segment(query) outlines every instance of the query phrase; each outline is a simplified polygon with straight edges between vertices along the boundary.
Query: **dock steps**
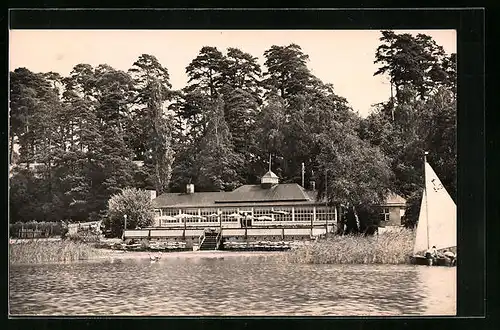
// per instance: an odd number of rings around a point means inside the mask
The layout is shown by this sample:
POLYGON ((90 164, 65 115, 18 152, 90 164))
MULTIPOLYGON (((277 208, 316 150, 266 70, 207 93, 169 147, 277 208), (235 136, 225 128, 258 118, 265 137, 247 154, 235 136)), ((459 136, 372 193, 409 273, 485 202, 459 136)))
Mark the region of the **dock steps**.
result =
POLYGON ((218 233, 216 232, 205 232, 205 234, 203 240, 200 245, 199 250, 216 250, 218 246, 218 233))

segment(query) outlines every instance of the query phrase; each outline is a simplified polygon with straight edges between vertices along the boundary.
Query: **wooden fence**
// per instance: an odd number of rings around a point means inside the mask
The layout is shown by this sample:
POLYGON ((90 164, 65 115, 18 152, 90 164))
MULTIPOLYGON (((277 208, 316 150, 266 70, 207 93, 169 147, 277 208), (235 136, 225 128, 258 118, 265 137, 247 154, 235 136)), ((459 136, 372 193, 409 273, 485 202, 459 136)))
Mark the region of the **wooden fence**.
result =
POLYGON ((20 229, 18 232, 18 238, 28 239, 29 238, 45 238, 50 237, 51 233, 51 230, 46 231, 48 230, 43 231, 38 229, 20 229))

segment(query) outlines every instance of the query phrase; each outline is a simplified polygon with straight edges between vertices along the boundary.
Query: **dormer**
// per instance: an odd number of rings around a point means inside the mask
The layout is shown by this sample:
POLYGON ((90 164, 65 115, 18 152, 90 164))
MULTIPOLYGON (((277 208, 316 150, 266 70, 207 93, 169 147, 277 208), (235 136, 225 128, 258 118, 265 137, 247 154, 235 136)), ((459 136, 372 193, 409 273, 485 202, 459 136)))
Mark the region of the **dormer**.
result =
POLYGON ((277 175, 271 171, 269 171, 261 177, 261 187, 264 189, 268 189, 274 185, 275 185, 279 183, 279 179, 277 175))

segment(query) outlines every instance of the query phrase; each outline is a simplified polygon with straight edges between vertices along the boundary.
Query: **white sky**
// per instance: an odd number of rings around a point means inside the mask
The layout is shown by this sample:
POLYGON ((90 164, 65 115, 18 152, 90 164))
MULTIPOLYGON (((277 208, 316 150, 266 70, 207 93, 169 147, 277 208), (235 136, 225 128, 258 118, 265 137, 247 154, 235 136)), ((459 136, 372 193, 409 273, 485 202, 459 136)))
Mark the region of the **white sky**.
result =
MULTIPOLYGON (((273 45, 286 45, 297 43, 310 58, 308 65, 312 72, 325 83, 332 83, 338 95, 345 97, 353 108, 363 116, 368 115, 372 104, 388 100, 390 89, 387 77, 373 76, 378 67, 373 63, 381 34, 379 30, 9 30, 9 71, 23 66, 34 72, 42 72, 55 71, 66 77, 75 65, 85 63, 92 65, 107 64, 117 69, 127 71, 141 54, 148 54, 156 56, 162 65, 168 69, 174 90, 185 86, 187 82, 185 67, 196 57, 203 46, 214 46, 224 52, 229 47, 234 47, 258 57, 263 71, 265 71, 263 53, 273 45)), ((437 43, 442 46, 448 54, 456 52, 456 30, 415 30, 411 31, 395 30, 396 33, 409 32, 413 34, 422 33, 432 36, 437 43)))

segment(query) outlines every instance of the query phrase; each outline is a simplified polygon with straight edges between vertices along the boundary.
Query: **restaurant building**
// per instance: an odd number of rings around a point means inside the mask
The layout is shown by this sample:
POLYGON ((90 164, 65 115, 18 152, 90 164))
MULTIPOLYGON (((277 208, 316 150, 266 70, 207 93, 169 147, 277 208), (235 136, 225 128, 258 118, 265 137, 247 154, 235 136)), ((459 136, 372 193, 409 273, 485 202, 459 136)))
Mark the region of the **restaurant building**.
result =
MULTIPOLYGON (((316 199, 317 192, 313 189, 308 190, 296 183, 279 183, 279 177, 271 171, 269 171, 261 177, 261 184, 244 185, 230 192, 196 192, 193 184, 188 184, 184 193, 164 193, 153 200, 156 216, 155 227, 170 227, 182 222, 183 215, 185 215, 184 221, 190 226, 215 226, 233 228, 249 227, 284 226, 328 226, 330 231, 337 224, 338 213, 336 208, 316 199), (246 215, 246 222, 242 224, 243 216, 237 215, 246 215)), ((385 205, 381 205, 381 214, 385 225, 399 225, 407 203, 403 198, 394 194, 390 194, 385 205)))

